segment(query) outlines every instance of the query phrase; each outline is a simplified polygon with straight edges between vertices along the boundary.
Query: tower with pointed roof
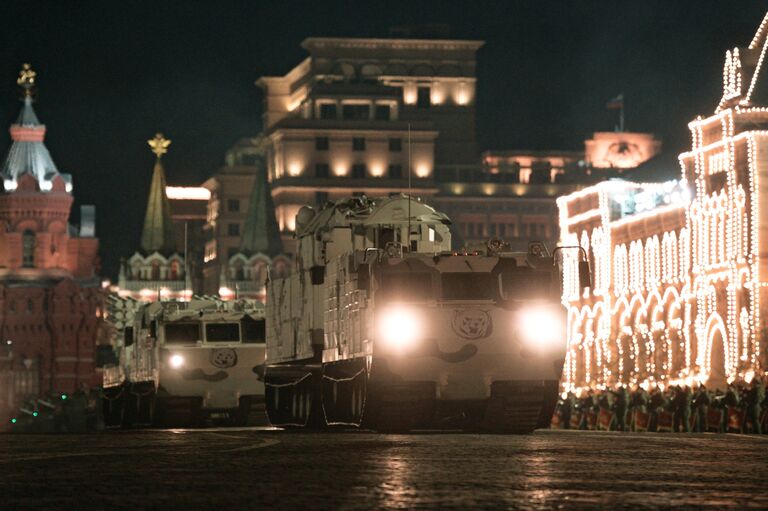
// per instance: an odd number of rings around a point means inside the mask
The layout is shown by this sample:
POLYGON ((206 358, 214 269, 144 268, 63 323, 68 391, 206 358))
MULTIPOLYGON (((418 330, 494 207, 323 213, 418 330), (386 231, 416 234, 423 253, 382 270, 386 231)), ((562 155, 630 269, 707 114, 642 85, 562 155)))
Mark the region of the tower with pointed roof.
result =
POLYGON ((263 164, 255 166, 255 178, 252 192, 249 199, 239 251, 230 257, 220 273, 219 294, 225 298, 238 297, 265 300, 266 296, 265 287, 269 267, 272 272, 287 273, 290 261, 284 252, 268 182, 263 164))
POLYGON ((154 138, 147 141, 156 158, 153 170, 140 243, 140 249, 121 265, 118 283, 120 294, 142 300, 165 299, 189 299, 192 295, 191 284, 184 257, 177 249, 170 205, 166 192, 166 179, 161 157, 166 154, 171 141, 165 138, 161 133, 157 133, 154 138))
MULTIPOLYGON (((99 315, 104 300, 98 276, 98 241, 95 237, 93 206, 83 206, 78 227, 70 224, 70 211, 73 203, 71 175, 60 173, 45 145, 46 126, 39 121, 33 107, 37 75, 29 64, 24 64, 17 81, 22 91, 22 108, 17 120, 10 128, 12 143, 0 170, 2 188, 0 195, 0 336, 12 346, 13 355, 9 360, 12 376, 27 393, 69 392, 79 387, 92 385, 98 381, 94 365, 99 315)), ((7 403, 0 398, 0 414, 7 403)))
POLYGON ((226 299, 236 297, 264 299, 264 285, 270 266, 272 271, 288 272, 290 261, 284 252, 269 184, 267 178, 261 139, 242 140, 227 156, 227 164, 203 185, 211 191, 208 222, 205 227, 207 240, 203 272, 204 292, 208 294, 219 294, 226 299))

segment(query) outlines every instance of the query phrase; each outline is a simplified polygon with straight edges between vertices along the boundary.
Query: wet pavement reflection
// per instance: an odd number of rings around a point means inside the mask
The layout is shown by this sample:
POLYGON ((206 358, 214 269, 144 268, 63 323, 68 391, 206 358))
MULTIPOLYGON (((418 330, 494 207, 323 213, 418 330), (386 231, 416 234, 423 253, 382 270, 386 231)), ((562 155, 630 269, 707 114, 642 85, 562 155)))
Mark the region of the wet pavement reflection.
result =
POLYGON ((330 432, 314 433, 241 428, 231 429, 113 432, 94 435, 0 435, 0 508, 46 508, 55 506, 82 509, 220 509, 238 507, 244 509, 372 509, 389 508, 412 509, 533 509, 606 507, 616 509, 688 507, 705 508, 768 508, 768 437, 729 435, 681 435, 543 431, 527 436, 449 434, 382 435, 366 432, 330 432))

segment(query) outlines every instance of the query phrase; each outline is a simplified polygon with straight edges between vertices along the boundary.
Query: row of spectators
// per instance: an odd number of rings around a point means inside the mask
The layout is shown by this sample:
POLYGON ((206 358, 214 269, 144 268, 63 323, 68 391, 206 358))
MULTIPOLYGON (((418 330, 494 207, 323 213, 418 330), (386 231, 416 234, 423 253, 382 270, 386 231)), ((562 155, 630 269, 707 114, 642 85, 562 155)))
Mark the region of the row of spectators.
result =
POLYGON ((694 388, 686 386, 657 387, 649 391, 642 387, 630 388, 623 386, 613 390, 588 389, 578 397, 570 392, 558 402, 552 421, 552 427, 558 429, 670 432, 701 432, 768 433, 768 401, 762 379, 755 377, 750 382, 732 383, 723 391, 719 389, 712 391, 702 384, 694 388))

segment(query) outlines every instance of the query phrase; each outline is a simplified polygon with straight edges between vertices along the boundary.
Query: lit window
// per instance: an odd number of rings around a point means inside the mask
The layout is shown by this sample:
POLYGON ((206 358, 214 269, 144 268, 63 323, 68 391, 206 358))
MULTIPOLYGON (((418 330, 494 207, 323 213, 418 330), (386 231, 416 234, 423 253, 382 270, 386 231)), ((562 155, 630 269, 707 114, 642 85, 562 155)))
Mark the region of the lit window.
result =
POLYGON ((342 115, 343 119, 348 120, 370 120, 370 106, 367 104, 344 104, 342 107, 342 115))
POLYGON ((335 104, 331 103, 324 103, 320 105, 320 119, 337 119, 337 109, 335 104))
POLYGON ((379 104, 375 106, 375 120, 381 120, 386 121, 390 120, 391 116, 390 111, 391 109, 389 105, 379 104))
POLYGON ((34 267, 35 263, 35 249, 36 241, 34 232, 30 230, 26 230, 23 232, 22 245, 23 255, 22 262, 22 266, 26 268, 34 267))
POLYGON ((354 164, 352 167, 352 177, 361 179, 366 177, 366 168, 365 164, 354 164))
POLYGON ((429 108, 431 103, 431 95, 429 87, 418 87, 417 92, 417 108, 429 108))

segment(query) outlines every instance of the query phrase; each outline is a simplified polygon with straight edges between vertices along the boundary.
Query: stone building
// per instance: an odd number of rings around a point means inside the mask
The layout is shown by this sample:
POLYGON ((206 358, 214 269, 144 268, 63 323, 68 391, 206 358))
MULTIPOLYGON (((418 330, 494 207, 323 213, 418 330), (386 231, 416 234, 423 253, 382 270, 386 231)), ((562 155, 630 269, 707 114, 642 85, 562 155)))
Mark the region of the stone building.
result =
POLYGON ((475 132, 475 52, 484 44, 479 41, 403 39, 308 38, 301 45, 310 55, 284 76, 260 78, 257 83, 265 92, 264 130, 268 174, 276 207, 276 215, 288 250, 292 249, 295 214, 304 205, 323 205, 326 201, 356 194, 380 196, 407 190, 410 170, 414 194, 426 197, 436 194, 434 183, 435 167, 442 164, 474 164, 477 160, 475 132))
POLYGON ((71 175, 59 172, 44 144, 46 126, 40 123, 33 108, 36 74, 26 63, 17 79, 23 93, 23 105, 17 120, 10 128, 12 144, 0 171, 3 187, 0 193, 0 322, 3 347, 0 357, 0 380, 5 380, 0 395, 0 414, 7 414, 25 396, 70 391, 98 383, 95 361, 95 350, 104 296, 98 276, 98 241, 95 237, 93 206, 83 206, 79 226, 70 224, 73 184, 71 175))
POLYGON ((768 194, 768 95, 761 64, 768 48, 768 14, 749 45, 727 51, 723 76, 723 94, 713 115, 690 122, 692 149, 680 155, 681 176, 679 181, 649 184, 608 181, 559 199, 561 236, 564 245, 580 244, 589 253, 595 273, 594 288, 579 294, 573 262, 567 266, 563 299, 569 309, 569 343, 564 375, 564 388, 569 389, 630 383, 648 386, 703 382, 720 387, 733 380, 749 380, 768 369, 767 351, 768 337, 768 217, 764 210, 768 194))

